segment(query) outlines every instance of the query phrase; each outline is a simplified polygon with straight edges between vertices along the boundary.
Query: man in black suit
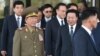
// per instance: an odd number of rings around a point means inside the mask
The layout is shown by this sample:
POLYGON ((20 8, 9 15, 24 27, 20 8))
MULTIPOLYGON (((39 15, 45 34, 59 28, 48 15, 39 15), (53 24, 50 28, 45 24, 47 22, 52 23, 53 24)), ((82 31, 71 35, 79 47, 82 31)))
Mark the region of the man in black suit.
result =
MULTIPOLYGON (((0 19, 0 27, 1 25, 0 30, 0 41, 1 39, 1 33, 2 31, 3 19, 0 19)), ((1 41, 0 43, 0 49, 1 47, 1 41)), ((1 56, 1 53, 0 55, 1 56)))
POLYGON ((67 16, 66 17, 67 21, 66 19, 67 23, 67 24, 70 36, 71 36, 71 39, 73 39, 73 37, 77 31, 80 27, 80 24, 78 23, 79 17, 79 12, 77 10, 71 9, 72 10, 68 10, 66 14, 67 16))
POLYGON ((42 9, 43 16, 41 20, 41 28, 45 30, 47 22, 51 20, 52 18, 52 13, 53 9, 52 5, 48 4, 44 4, 46 5, 43 5, 41 9, 42 9))
POLYGON ((74 56, 97 56, 98 54, 97 53, 95 41, 93 37, 92 31, 95 27, 96 29, 97 23, 97 11, 89 8, 87 9, 84 11, 83 10, 82 17, 82 26, 77 32, 74 37, 73 41, 74 45, 74 56))
POLYGON ((97 52, 99 53, 98 55, 100 55, 100 24, 100 20, 97 25, 97 28, 93 30, 94 39, 96 43, 97 52))
POLYGON ((99 55, 100 56, 100 16, 99 9, 95 7, 91 7, 91 9, 97 10, 98 14, 98 23, 96 29, 93 29, 94 41, 95 39, 97 51, 99 55))
POLYGON ((1 42, 1 52, 2 56, 12 56, 12 51, 13 37, 16 29, 21 27, 24 26, 24 20, 21 15, 22 15, 22 14, 24 7, 24 3, 21 1, 15 1, 13 5, 13 10, 15 14, 13 15, 7 16, 4 20, 2 31, 1 42))
POLYGON ((55 56, 73 56, 73 52, 72 41, 74 35, 80 27, 80 25, 78 25, 77 21, 79 16, 78 11, 74 10, 68 10, 66 14, 66 20, 67 22, 65 26, 61 27, 60 28, 58 32, 58 35, 56 47, 55 56))
POLYGON ((64 19, 66 15, 67 7, 66 9, 66 4, 62 3, 58 3, 60 4, 57 4, 56 9, 56 13, 57 15, 50 20, 47 24, 45 32, 45 49, 47 56, 54 56, 55 51, 55 47, 57 38, 57 35, 59 27, 65 24, 64 19))

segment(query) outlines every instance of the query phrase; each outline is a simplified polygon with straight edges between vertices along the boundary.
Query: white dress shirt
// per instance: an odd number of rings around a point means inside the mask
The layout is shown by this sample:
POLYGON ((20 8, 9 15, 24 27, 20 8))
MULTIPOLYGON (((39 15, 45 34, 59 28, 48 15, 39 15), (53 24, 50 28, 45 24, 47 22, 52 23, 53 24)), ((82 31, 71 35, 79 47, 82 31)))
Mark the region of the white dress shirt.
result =
POLYGON ((45 19, 46 23, 47 22, 51 20, 51 17, 47 18, 46 16, 45 19))
POLYGON ((36 22, 36 27, 40 29, 41 27, 41 21, 37 23, 36 22))
POLYGON ((91 36, 91 32, 92 33, 90 29, 89 29, 83 25, 81 26, 87 31, 90 36, 91 36))
POLYGON ((62 26, 62 22, 60 21, 63 21, 63 25, 65 25, 64 19, 62 19, 58 16, 56 16, 58 21, 60 25, 61 26, 62 26))
POLYGON ((72 25, 74 26, 69 25, 69 32, 71 32, 71 27, 73 27, 73 34, 75 32, 76 26, 77 24, 72 25))
POLYGON ((17 16, 15 13, 16 22, 17 21, 19 17, 19 26, 18 26, 20 29, 22 22, 22 16, 17 16))

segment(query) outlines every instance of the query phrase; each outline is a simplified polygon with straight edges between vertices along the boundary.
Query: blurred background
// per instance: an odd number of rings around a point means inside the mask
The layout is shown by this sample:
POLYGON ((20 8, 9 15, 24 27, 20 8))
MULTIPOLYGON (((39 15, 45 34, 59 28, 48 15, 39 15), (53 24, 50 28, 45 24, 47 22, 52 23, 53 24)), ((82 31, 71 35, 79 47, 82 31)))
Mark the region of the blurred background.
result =
MULTIPOLYGON (((95 7, 100 8, 100 0, 20 0, 24 2, 26 10, 27 10, 28 7, 29 9, 30 10, 36 7, 40 7, 45 4, 48 3, 53 5, 51 6, 55 6, 57 3, 62 2, 67 4, 70 3, 74 3, 79 4, 77 3, 83 2, 87 4, 89 6, 97 6, 95 7)), ((18 1, 16 0, 0 0, 0 19, 1 19, 8 15, 12 14, 12 5, 14 1, 18 1)))
MULTIPOLYGON (((86 4, 88 6, 92 6, 96 7, 100 9, 100 0, 20 0, 24 2, 25 6, 25 12, 24 13, 31 11, 35 8, 41 7, 43 5, 48 3, 53 5, 51 6, 55 6, 57 3, 62 2, 66 4, 70 3, 74 3, 78 4, 82 2, 86 4)), ((5 16, 10 15, 13 13, 12 10, 12 6, 14 1, 18 1, 16 0, 0 0, 0 34, 2 29, 3 20, 5 16)))

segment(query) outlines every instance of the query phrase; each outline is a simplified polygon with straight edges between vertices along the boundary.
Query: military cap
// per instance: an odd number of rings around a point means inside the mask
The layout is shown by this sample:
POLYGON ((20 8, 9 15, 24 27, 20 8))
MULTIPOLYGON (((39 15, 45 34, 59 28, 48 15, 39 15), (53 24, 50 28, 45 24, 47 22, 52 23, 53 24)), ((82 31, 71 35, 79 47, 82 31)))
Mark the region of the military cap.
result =
POLYGON ((35 12, 31 13, 30 13, 26 15, 26 18, 31 17, 38 17, 38 14, 35 12))

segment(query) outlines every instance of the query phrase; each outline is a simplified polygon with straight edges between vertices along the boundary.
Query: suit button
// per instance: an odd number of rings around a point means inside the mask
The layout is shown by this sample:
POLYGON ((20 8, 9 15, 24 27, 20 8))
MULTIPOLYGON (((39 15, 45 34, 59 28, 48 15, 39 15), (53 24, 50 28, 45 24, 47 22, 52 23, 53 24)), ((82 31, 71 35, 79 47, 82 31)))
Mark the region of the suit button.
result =
POLYGON ((33 47, 36 48, 36 46, 33 47))
POLYGON ((35 50, 35 54, 37 51, 38 50, 35 50))
POLYGON ((35 56, 37 56, 36 54, 35 56))

